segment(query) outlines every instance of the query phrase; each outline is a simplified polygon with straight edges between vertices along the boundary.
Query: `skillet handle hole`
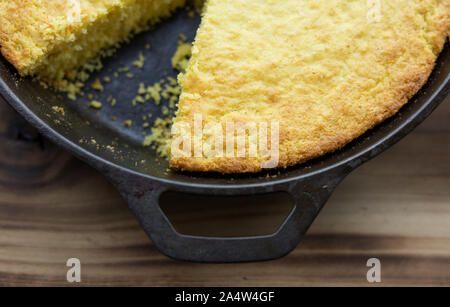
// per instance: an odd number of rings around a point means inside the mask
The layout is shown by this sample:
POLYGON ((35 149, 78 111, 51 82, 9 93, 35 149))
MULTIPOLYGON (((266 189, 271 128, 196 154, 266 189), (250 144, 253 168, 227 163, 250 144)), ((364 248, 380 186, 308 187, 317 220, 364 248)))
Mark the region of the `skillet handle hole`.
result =
POLYGON ((294 207, 294 203, 290 195, 284 192, 280 192, 265 194, 242 196, 215 196, 199 195, 177 192, 167 192, 161 195, 159 204, 162 210, 178 233, 186 235, 209 237, 220 237, 224 238, 233 237, 241 237, 271 235, 277 231, 294 207))

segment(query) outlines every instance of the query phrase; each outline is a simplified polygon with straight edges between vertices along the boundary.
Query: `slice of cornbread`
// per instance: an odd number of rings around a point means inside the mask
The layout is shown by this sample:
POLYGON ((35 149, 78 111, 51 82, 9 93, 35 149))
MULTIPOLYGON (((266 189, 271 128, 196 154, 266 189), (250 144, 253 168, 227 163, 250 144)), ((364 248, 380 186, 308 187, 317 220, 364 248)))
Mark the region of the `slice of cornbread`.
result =
POLYGON ((264 153, 250 155, 250 149, 259 139, 249 132, 244 133, 246 157, 238 157, 235 143, 227 157, 225 151, 208 151, 204 148, 214 149, 227 141, 213 143, 212 138, 219 130, 225 140, 226 122, 231 122, 245 130, 248 123, 279 123, 279 160, 276 166, 285 167, 300 163, 338 149, 395 113, 424 85, 449 34, 450 0, 318 0, 271 0, 259 1, 237 0, 209 0, 192 52, 193 56, 185 75, 180 78, 183 88, 175 124, 181 124, 173 139, 171 166, 177 169, 195 171, 213 171, 225 173, 256 172, 262 170, 262 162, 272 158, 264 153), (203 134, 197 134, 197 139, 180 142, 180 136, 194 133, 196 116, 202 120, 203 134), (174 155, 174 147, 178 152, 186 142, 191 142, 184 152, 174 155))
POLYGON ((73 70, 79 67, 97 55, 99 50, 113 46, 117 43, 125 41, 131 33, 139 32, 147 28, 148 24, 157 22, 163 17, 169 16, 173 10, 185 4, 185 0, 0 0, 0 44, 2 54, 17 68, 21 75, 32 75, 37 76, 58 88, 65 87, 63 79, 73 74, 73 70))

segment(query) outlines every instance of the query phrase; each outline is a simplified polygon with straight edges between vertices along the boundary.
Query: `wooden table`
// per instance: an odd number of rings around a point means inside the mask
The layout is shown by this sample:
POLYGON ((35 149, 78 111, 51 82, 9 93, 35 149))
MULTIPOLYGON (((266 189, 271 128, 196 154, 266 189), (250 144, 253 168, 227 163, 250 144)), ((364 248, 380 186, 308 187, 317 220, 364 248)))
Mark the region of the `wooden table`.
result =
MULTIPOLYGON (((366 281, 367 260, 373 257, 381 259, 382 285, 450 285, 450 103, 449 98, 425 123, 394 147, 351 174, 338 188, 302 242, 294 252, 282 259, 260 263, 230 264, 197 264, 174 261, 160 254, 151 243, 115 190, 99 173, 41 137, 22 122, 8 106, 0 102, 0 285, 72 285, 66 282, 66 259, 74 257, 81 259, 82 285, 209 286, 254 286, 371 285, 366 281)), ((192 229, 205 226, 203 222, 212 217, 204 212, 194 217, 173 216, 181 228, 192 229)), ((255 217, 255 227, 262 227, 274 219, 275 213, 266 210, 255 217)), ((225 225, 233 221, 233 216, 227 216, 217 225, 225 225)))

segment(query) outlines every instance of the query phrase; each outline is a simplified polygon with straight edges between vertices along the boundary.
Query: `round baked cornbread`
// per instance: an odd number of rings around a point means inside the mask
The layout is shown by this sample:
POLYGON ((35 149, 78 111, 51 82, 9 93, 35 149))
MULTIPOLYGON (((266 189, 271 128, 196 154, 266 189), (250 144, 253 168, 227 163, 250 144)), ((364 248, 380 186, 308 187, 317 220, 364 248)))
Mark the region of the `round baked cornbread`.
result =
MULTIPOLYGON (((279 167, 288 167, 339 149, 398 111, 424 84, 429 76, 449 34, 450 0, 380 0, 379 16, 370 12, 375 1, 357 0, 271 0, 259 1, 237 0, 209 0, 193 48, 193 55, 186 74, 181 78, 183 89, 175 122, 193 123, 195 115, 201 114, 203 124, 216 123, 223 125, 228 121, 238 123, 279 121, 279 167)), ((204 155, 200 157, 171 156, 171 167, 182 170, 230 173, 261 172, 261 163, 268 157, 217 157, 204 155)))

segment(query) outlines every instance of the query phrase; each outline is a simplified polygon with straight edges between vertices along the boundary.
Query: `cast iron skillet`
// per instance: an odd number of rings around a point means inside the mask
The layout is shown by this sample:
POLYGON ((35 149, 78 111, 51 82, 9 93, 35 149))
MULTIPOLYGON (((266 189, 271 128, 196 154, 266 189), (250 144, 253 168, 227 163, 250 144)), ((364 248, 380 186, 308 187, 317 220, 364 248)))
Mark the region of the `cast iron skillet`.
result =
POLYGON ((130 45, 120 49, 115 57, 106 60, 102 71, 94 75, 92 79, 112 75, 117 68, 131 64, 142 50, 148 58, 143 71, 133 67, 134 78, 130 79, 122 75, 106 86, 105 93, 95 93, 104 104, 102 110, 95 112, 87 107, 88 101, 86 97, 73 102, 27 79, 19 78, 16 72, 4 59, 0 57, 0 95, 43 134, 102 172, 117 188, 159 250, 170 257, 184 260, 206 262, 230 262, 267 260, 283 256, 295 248, 335 188, 351 171, 397 142, 425 119, 444 99, 450 91, 450 53, 448 45, 440 56, 433 74, 426 85, 398 114, 356 140, 341 150, 297 167, 255 175, 225 176, 217 174, 195 174, 167 172, 168 165, 166 161, 159 159, 152 149, 141 147, 143 136, 143 115, 153 113, 155 119, 161 108, 149 103, 132 107, 130 102, 136 95, 139 81, 149 85, 159 80, 167 74, 175 76, 176 72, 171 68, 170 59, 176 48, 179 33, 183 33, 192 41, 199 23, 199 18, 189 18, 185 12, 179 12, 174 17, 158 26, 152 31, 137 36, 130 45), (295 204, 294 208, 276 233, 264 236, 229 238, 201 237, 178 234, 159 206, 160 195, 168 191, 176 191, 188 193, 226 196, 284 192, 289 193, 295 204), (104 102, 111 93, 119 103, 114 108, 104 102), (122 122, 127 119, 133 119, 133 128, 125 128, 122 122), (52 106, 64 106, 65 115, 54 111, 52 106), (114 152, 105 148, 108 144, 114 146, 114 152), (149 51, 145 47, 147 42, 153 46, 149 51))

